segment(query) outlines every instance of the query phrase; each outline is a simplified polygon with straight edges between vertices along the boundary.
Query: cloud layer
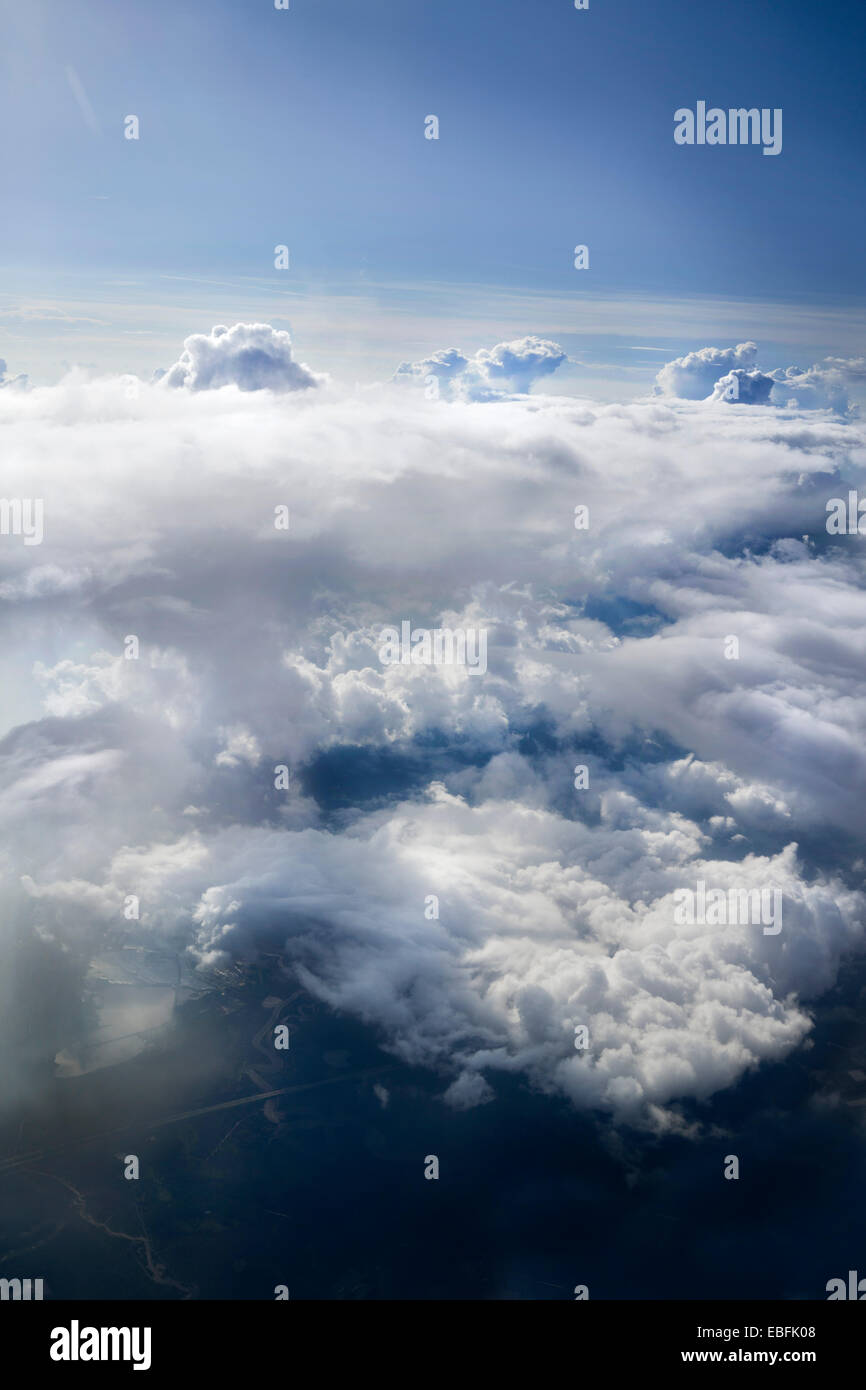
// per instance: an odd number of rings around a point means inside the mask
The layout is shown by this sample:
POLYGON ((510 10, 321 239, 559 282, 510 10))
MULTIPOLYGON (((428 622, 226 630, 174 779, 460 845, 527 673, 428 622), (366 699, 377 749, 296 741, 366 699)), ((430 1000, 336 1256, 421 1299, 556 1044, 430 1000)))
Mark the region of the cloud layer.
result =
MULTIPOLYGON (((503 1072, 625 1120, 678 1125, 678 1106, 732 1084, 753 1066, 784 1058, 809 1035, 808 1000, 832 985, 841 957, 862 947, 862 799, 866 769, 866 599, 858 537, 827 537, 825 501, 862 481, 866 442, 858 424, 790 410, 733 411, 726 402, 662 399, 598 408, 562 397, 429 400, 422 391, 258 391, 277 369, 243 353, 283 341, 282 380, 307 385, 286 336, 244 325, 187 340, 182 391, 73 377, 57 386, 1 395, 8 495, 44 499, 45 542, 26 548, 16 534, 0 537, 9 719, 3 742, 0 978, 9 980, 23 933, 39 940, 76 990, 105 936, 134 932, 151 941, 184 943, 204 967, 265 948, 284 950, 307 987, 332 1006, 369 1022, 398 1057, 436 1069, 451 1105, 490 1102, 503 1072), (717 887, 780 888, 785 927, 677 925, 674 893, 702 881, 717 887), (489 669, 381 662, 381 629, 407 621, 415 626, 486 629, 489 669), (140 921, 124 920, 127 895, 140 898, 140 921), (577 1026, 589 1028, 589 1047, 575 1048, 577 1026)), ((556 356, 534 338, 475 355, 486 382, 525 383, 556 356)), ((754 368, 750 343, 731 361, 681 358, 670 385, 754 368)), ((26 1069, 11 1029, 7 1056, 26 1069)))

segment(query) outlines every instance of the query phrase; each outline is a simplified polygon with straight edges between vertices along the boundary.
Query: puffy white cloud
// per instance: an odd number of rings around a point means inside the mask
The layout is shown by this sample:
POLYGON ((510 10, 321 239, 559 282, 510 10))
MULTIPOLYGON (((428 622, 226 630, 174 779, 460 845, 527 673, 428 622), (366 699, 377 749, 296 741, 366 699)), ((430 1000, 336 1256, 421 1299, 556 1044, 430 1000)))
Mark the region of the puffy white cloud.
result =
POLYGON ((694 400, 706 399, 712 393, 717 381, 736 369, 748 371, 755 367, 758 349, 756 342, 746 341, 733 348, 721 349, 710 347, 691 352, 664 365, 656 376, 656 392, 663 396, 694 400))
POLYGON ((567 360, 567 355, 558 344, 532 336, 500 344, 489 350, 480 349, 473 360, 482 374, 491 382, 505 381, 520 391, 527 391, 532 383, 552 373, 567 360))
POLYGON ((558 344, 532 335, 521 339, 499 343, 491 349, 481 349, 469 358, 455 348, 440 351, 421 361, 401 364, 393 378, 397 382, 413 381, 427 383, 432 376, 452 394, 467 400, 495 400, 514 393, 527 393, 533 384, 553 372, 567 360, 567 355, 558 344))
POLYGON ((851 416, 858 412, 848 397, 851 385, 866 380, 866 359, 826 358, 824 362, 805 369, 795 366, 763 371, 756 365, 757 345, 750 341, 731 349, 705 348, 668 362, 656 376, 655 393, 664 397, 697 400, 704 399, 754 405, 772 404, 798 410, 829 410, 841 416, 851 416))
MULTIPOLYGON (((825 500, 863 482, 866 438, 858 423, 789 410, 735 411, 726 403, 667 399, 594 407, 562 397, 438 402, 390 386, 366 394, 187 392, 74 377, 56 386, 0 396, 9 495, 28 496, 35 476, 45 505, 45 542, 33 548, 8 535, 0 548, 8 722, 1 748, 0 920, 58 943, 70 968, 84 970, 131 893, 140 896, 143 938, 183 943, 205 965, 262 948, 284 950, 307 986, 330 1005, 370 1022, 396 1056, 437 1070, 447 1102, 461 1107, 489 1100, 503 1071, 622 1118, 671 1125, 678 1101, 708 1096, 762 1062, 786 1057, 809 1033, 808 1000, 831 986, 841 958, 862 945, 862 789, 866 775, 866 589, 858 547, 825 536, 825 500), (712 886, 781 889, 785 924, 777 937, 754 926, 678 926, 673 894, 701 880, 712 886), (406 620, 414 626, 485 629, 488 669, 381 662, 381 630, 406 620), (322 786, 323 768, 340 791, 336 819, 322 786), (574 789, 574 767, 589 766, 590 787, 574 789), (575 1025, 590 1028, 588 1050, 574 1048, 575 1025), (274 788, 275 767, 291 769, 288 791, 274 788), (574 528, 575 506, 588 507, 589 529, 574 528), (275 527, 275 508, 289 507, 290 529, 275 527), (127 635, 139 637, 139 658, 124 657, 127 635), (439 897, 439 917, 424 915, 428 895, 439 897)), ((0 1011, 10 1003, 12 927, 0 924, 0 1011)))
POLYGON ((407 362, 401 363, 395 374, 394 380, 400 382, 404 380, 426 381, 428 377, 434 376, 441 382, 449 382, 468 368, 469 359, 455 347, 438 351, 415 363, 407 362))
POLYGON ((220 325, 214 327, 210 334, 192 334, 184 340, 184 349, 178 361, 160 377, 164 384, 173 387, 187 387, 195 391, 216 389, 231 384, 246 392, 267 389, 280 392, 301 390, 316 386, 325 379, 294 359, 290 334, 266 324, 238 324, 230 328, 220 325))

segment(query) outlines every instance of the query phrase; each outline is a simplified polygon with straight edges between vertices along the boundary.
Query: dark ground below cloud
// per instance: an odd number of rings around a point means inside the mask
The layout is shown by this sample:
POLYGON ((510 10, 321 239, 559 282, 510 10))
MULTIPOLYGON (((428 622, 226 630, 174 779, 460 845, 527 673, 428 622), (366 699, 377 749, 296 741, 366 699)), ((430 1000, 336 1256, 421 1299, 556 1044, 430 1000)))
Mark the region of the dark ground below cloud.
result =
POLYGON ((594 1298, 824 1298, 827 1279, 866 1266, 866 1213, 861 1198, 866 1110, 866 970, 852 964, 818 1007, 815 1044, 686 1114, 702 1122, 703 1138, 657 1140, 576 1114, 565 1102, 530 1093, 519 1079, 493 1077, 497 1101, 469 1112, 452 1112, 438 1098, 445 1080, 393 1061, 364 1026, 337 1018, 303 994, 274 962, 234 972, 213 992, 179 1006, 173 1024, 138 1057, 115 1067, 46 1084, 41 1105, 7 1120, 0 1137, 0 1275, 45 1278, 47 1296, 61 1298, 273 1299, 275 1284, 288 1284, 292 1299, 568 1299, 582 1282, 594 1298), (288 1053, 265 1051, 274 1012, 266 997, 293 998, 278 1015, 292 1030, 288 1053), (269 1120, 263 1101, 189 1116, 194 1111, 285 1086, 302 1088, 275 1099, 269 1120), (123 1180, 123 1156, 140 1155, 141 1180, 123 1180), (740 1156, 740 1181, 723 1179, 725 1155, 740 1156), (440 1180, 424 1180, 425 1155, 440 1159, 440 1180), (385 1109, 372 1088, 377 1081, 390 1092, 385 1109))

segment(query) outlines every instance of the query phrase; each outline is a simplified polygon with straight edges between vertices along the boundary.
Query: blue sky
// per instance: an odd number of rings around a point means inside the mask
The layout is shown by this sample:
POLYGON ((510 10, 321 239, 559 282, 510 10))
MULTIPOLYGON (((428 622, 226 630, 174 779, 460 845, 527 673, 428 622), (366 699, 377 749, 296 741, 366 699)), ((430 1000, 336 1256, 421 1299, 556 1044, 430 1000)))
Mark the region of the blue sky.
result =
POLYGON ((862 8, 848 3, 821 8, 795 0, 776 6, 733 0, 723 8, 677 0, 594 0, 580 12, 568 0, 426 3, 415 0, 293 0, 287 12, 267 2, 118 5, 112 0, 5 0, 3 13, 4 226, 0 238, 0 352, 12 369, 50 376, 71 362, 149 370, 186 334, 226 318, 266 317, 294 329, 300 353, 324 368, 362 377, 450 342, 468 349, 519 332, 557 332, 595 385, 600 379, 651 380, 652 353, 636 359, 634 346, 678 351, 750 335, 789 359, 855 351, 850 322, 837 334, 832 320, 847 303, 862 300, 863 203, 855 175, 863 140, 862 8), (673 140, 673 110, 701 99, 720 106, 783 108, 784 151, 775 159, 752 147, 677 147, 673 140), (721 301, 752 306, 752 326, 735 327, 711 307, 721 301), (590 271, 574 271, 571 250, 578 241, 590 246, 590 271), (273 246, 290 246, 291 271, 273 269, 273 246), (141 140, 123 139, 123 118, 139 115, 141 140), (440 119, 440 140, 424 140, 424 116, 440 119), (622 301, 631 317, 623 334, 622 301))

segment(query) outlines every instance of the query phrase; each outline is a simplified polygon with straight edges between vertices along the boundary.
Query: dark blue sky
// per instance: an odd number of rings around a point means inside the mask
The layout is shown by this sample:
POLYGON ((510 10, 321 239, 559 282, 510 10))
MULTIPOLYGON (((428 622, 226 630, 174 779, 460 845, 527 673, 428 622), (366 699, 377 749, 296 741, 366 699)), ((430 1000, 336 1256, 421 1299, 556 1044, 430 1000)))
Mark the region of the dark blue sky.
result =
POLYGON ((274 240, 290 242, 297 267, 334 276, 366 268, 380 277, 485 281, 518 287, 560 284, 576 241, 592 246, 594 276, 606 287, 761 295, 860 294, 863 208, 854 171, 863 143, 862 6, 730 0, 723 8, 679 0, 593 0, 588 12, 576 12, 568 0, 472 0, 434 5, 414 0, 294 0, 286 13, 267 3, 155 2, 121 7, 107 0, 62 4, 8 4, 2 120, 7 133, 5 261, 255 273, 274 240), (673 145, 673 110, 697 101, 784 109, 784 148, 774 160, 751 148, 685 149, 673 145), (65 67, 76 71, 101 133, 76 109, 65 67), (141 117, 140 143, 122 139, 122 118, 132 111, 141 117), (440 141, 423 140, 423 117, 434 112, 441 120, 440 141))

